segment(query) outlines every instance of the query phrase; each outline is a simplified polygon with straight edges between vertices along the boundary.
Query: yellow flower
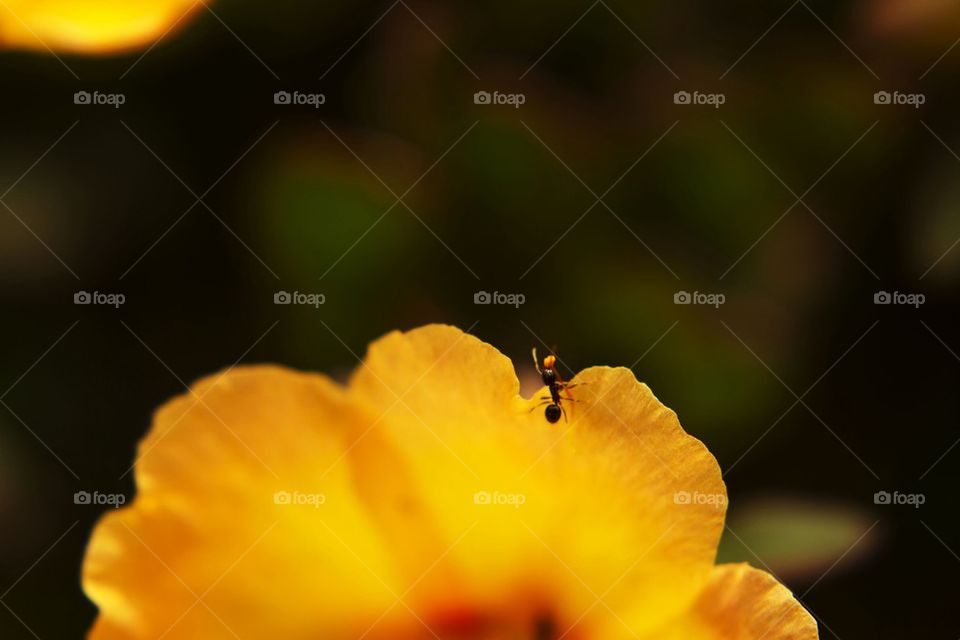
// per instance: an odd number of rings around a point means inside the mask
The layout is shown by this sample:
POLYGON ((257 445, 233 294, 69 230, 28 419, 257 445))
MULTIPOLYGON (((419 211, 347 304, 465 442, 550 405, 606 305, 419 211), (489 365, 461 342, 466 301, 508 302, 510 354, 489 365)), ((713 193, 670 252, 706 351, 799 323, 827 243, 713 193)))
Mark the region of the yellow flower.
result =
POLYGON ((119 51, 147 46, 187 19, 187 14, 204 5, 200 0, 4 0, 0 5, 0 44, 6 47, 86 53, 97 53, 119 51))
POLYGON ((713 564, 724 520, 726 491, 715 459, 627 369, 598 367, 578 373, 569 423, 548 424, 534 399, 522 399, 512 363, 494 348, 452 327, 433 325, 377 340, 345 388, 322 376, 268 366, 238 368, 207 379, 159 410, 134 467, 139 495, 130 507, 108 514, 94 531, 83 569, 84 590, 101 609, 90 639, 224 639, 491 638, 804 640, 818 638, 814 620, 772 576, 747 566, 713 564))

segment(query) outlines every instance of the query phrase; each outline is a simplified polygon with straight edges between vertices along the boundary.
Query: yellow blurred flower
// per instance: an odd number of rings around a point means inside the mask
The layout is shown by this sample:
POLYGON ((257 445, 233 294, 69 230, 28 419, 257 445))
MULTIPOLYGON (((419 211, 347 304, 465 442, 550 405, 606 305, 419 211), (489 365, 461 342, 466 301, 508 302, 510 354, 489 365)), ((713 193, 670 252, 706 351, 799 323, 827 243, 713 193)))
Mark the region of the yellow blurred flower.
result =
POLYGON ((174 27, 185 23, 187 14, 196 11, 206 0, 1 0, 0 5, 0 45, 9 48, 21 48, 79 53, 105 53, 147 47, 174 27))
POLYGON ((134 467, 139 495, 130 507, 108 514, 94 530, 83 569, 83 588, 101 610, 90 639, 222 638, 269 639, 491 638, 805 640, 818 638, 815 622, 786 589, 767 574, 745 565, 714 565, 725 514, 726 491, 715 459, 627 369, 598 367, 580 372, 571 422, 552 425, 521 396, 512 363, 492 347, 452 327, 433 325, 377 340, 345 388, 322 376, 270 366, 242 367, 205 380, 159 410, 134 467))

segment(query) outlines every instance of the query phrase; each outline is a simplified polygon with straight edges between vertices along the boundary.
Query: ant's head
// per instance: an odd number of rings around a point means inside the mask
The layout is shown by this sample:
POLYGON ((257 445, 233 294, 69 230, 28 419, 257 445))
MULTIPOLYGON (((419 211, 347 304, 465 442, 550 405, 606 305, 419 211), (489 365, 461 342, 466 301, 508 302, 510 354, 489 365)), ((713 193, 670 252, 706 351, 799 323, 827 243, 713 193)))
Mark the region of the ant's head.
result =
POLYGON ((557 382, 557 378, 555 370, 551 368, 544 368, 541 373, 544 385, 549 386, 553 385, 557 382))
POLYGON ((550 386, 554 384, 559 380, 555 368, 557 358, 553 355, 549 355, 543 358, 541 368, 541 362, 538 358, 536 348, 532 348, 532 353, 535 365, 543 380, 544 384, 550 386))

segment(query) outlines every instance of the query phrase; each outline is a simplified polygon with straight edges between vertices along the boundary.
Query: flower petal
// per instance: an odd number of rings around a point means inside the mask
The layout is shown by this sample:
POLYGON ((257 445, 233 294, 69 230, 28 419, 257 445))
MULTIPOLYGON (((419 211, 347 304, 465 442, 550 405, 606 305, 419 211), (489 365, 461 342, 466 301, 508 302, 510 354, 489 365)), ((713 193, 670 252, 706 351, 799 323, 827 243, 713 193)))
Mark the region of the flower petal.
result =
POLYGON ((203 5, 195 0, 142 0, 135 2, 124 0, 5 0, 3 9, 0 13, 0 44, 7 47, 20 47, 44 51, 97 52, 115 51, 145 46, 162 37, 177 24, 185 22, 185 16, 203 5))
POLYGON ((135 472, 139 495, 130 507, 108 514, 95 529, 84 564, 83 586, 101 612, 90 638, 233 638, 235 632, 250 638, 359 637, 373 621, 396 605, 399 583, 392 559, 358 498, 346 450, 347 433, 362 419, 346 400, 342 389, 322 376, 302 374, 275 367, 238 368, 195 384, 190 393, 172 400, 157 412, 151 431, 140 446, 135 472))
MULTIPOLYGON (((571 421, 548 425, 536 400, 523 399, 510 361, 490 346, 454 328, 436 325, 387 336, 372 345, 365 362, 351 381, 350 390, 357 402, 365 402, 378 419, 374 429, 406 457, 413 483, 439 527, 446 546, 434 550, 434 565, 425 564, 416 591, 426 603, 448 600, 452 609, 461 600, 498 606, 506 595, 528 599, 533 607, 549 606, 559 628, 575 626, 601 635, 610 628, 638 633, 657 627, 688 607, 708 580, 722 526, 727 495, 715 460, 700 442, 684 433, 674 413, 662 405, 627 369, 592 368, 581 373, 571 382, 584 384, 570 391, 580 403, 565 403, 571 421), (452 589, 450 574, 462 578, 452 589), (453 568, 440 575, 433 566, 453 568)), ((377 469, 357 457, 358 473, 377 474, 377 469)))
POLYGON ((690 611, 682 616, 672 625, 649 636, 658 640, 816 640, 818 636, 817 624, 814 619, 793 596, 790 591, 769 574, 743 563, 716 566, 708 584, 690 611))

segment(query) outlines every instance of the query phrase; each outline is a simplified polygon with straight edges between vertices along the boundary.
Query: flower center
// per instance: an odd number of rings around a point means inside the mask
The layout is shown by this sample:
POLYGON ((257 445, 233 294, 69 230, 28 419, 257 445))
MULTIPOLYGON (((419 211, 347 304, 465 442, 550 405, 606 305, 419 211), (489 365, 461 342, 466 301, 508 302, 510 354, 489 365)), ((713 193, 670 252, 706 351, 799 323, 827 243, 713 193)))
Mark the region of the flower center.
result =
MULTIPOLYGON (((548 612, 542 611, 521 617, 492 615, 488 612, 465 608, 448 610, 437 616, 433 623, 428 622, 433 632, 442 640, 556 640, 564 632, 559 627, 554 616, 548 612)), ((576 634, 569 634, 565 637, 574 640, 576 634)))

